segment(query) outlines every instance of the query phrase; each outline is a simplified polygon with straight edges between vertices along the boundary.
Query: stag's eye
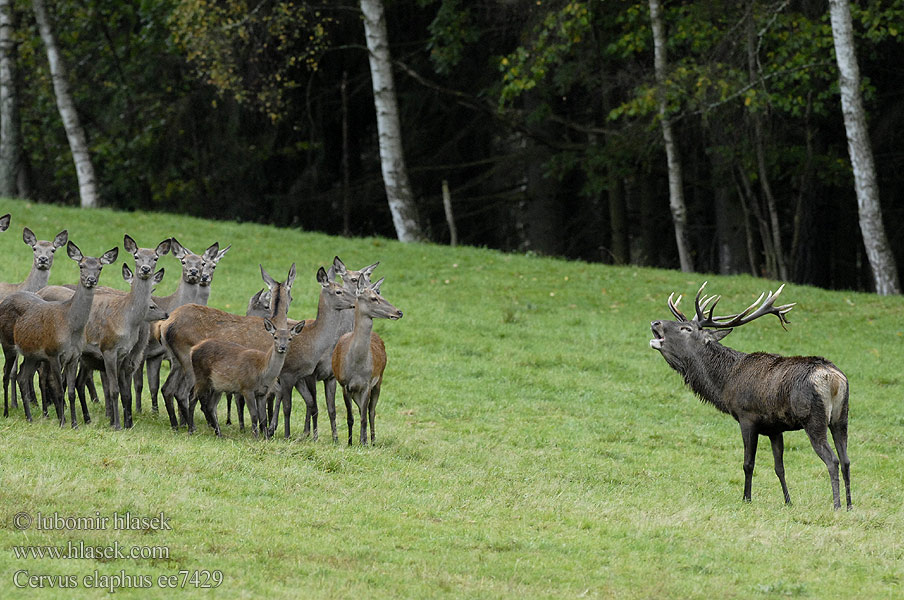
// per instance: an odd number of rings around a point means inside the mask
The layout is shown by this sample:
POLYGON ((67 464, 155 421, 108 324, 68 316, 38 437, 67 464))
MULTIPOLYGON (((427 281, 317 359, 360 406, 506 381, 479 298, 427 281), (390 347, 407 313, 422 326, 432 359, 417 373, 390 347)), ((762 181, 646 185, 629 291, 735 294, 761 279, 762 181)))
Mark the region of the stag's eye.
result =
POLYGON ((687 333, 691 333, 692 332, 692 328, 688 326, 681 326, 680 329, 680 331, 687 333))

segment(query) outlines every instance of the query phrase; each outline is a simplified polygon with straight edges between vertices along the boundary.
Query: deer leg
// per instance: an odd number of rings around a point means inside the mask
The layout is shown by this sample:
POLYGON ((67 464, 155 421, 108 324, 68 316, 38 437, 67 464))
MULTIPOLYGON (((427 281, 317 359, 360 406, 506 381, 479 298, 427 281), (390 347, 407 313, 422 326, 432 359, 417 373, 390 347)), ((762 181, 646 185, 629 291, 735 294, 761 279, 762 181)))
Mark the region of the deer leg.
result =
POLYGON ((743 466, 745 477, 744 493, 743 500, 749 502, 751 501, 751 497, 752 477, 755 463, 758 435, 754 426, 748 423, 741 423, 742 436, 744 443, 744 462, 743 466))
POLYGON ((16 354, 15 360, 13 360, 11 365, 9 365, 9 376, 11 384, 10 394, 11 398, 12 407, 17 409, 18 403, 17 399, 19 395, 17 388, 18 360, 18 354, 16 354))
POLYGON ((210 392, 206 400, 208 406, 207 411, 211 421, 211 424, 215 431, 216 437, 222 437, 221 430, 218 422, 217 411, 217 407, 221 393, 210 392))
POLYGON ((23 358, 22 365, 19 367, 16 379, 19 386, 21 398, 27 421, 32 422, 32 417, 30 407, 29 397, 27 394, 27 382, 33 375, 37 361, 27 358, 23 358))
POLYGON ((845 413, 840 421, 830 426, 830 428, 840 463, 841 469, 845 484, 846 494, 846 506, 849 511, 852 507, 850 485, 850 461, 847 452, 847 417, 845 409, 845 413))
POLYGON ((826 465, 830 476, 833 495, 833 503, 835 510, 840 509, 840 500, 838 470, 839 461, 828 444, 826 433, 823 423, 816 427, 808 427, 806 431, 812 446, 817 455, 821 458, 826 465))
POLYGON ((316 400, 316 380, 314 376, 310 375, 297 382, 296 388, 303 399, 305 403, 305 420, 303 432, 303 437, 306 438, 311 435, 312 423, 313 425, 313 438, 316 442, 318 436, 317 431, 317 422, 318 410, 316 400))
POLYGON ((176 385, 176 380, 180 371, 177 360, 172 360, 170 373, 163 386, 161 391, 166 409, 171 422, 171 426, 174 430, 178 429, 178 424, 173 403, 174 393, 176 385))
MULTIPOLYGON (((52 394, 51 399, 55 408, 60 427, 64 426, 66 422, 64 394, 64 388, 61 373, 61 366, 58 357, 51 357, 46 363, 47 378, 48 388, 52 390, 52 394)), ((73 409, 73 419, 74 417, 74 407, 73 409)))
POLYGON ((371 445, 375 445, 375 408, 380 395, 380 383, 379 383, 373 387, 370 393, 370 398, 368 404, 368 409, 370 429, 371 445))
POLYGON ((342 387, 343 399, 346 406, 348 433, 348 445, 352 446, 352 440, 354 420, 354 414, 351 408, 351 396, 349 391, 343 386, 342 387))
POLYGON ((335 405, 336 383, 335 377, 328 377, 324 382, 324 392, 331 428, 332 438, 334 443, 338 443, 337 429, 336 424, 336 410, 335 405))
MULTIPOLYGON (((282 399, 283 412, 284 416, 284 429, 285 439, 289 439, 290 435, 290 420, 292 404, 292 386, 283 386, 280 396, 284 396, 282 399)), ((274 428, 271 433, 275 433, 275 428, 274 428)))
POLYGON ((781 484, 785 502, 788 506, 792 504, 786 483, 783 462, 783 452, 784 448, 783 441, 783 434, 779 432, 770 436, 770 438, 773 454, 775 472, 781 484))
POLYGON ((354 395, 354 399, 357 406, 358 406, 361 423, 360 424, 360 442, 361 446, 367 446, 368 405, 369 395, 366 389, 354 395))
MULTIPOLYGON (((45 360, 38 363, 38 377, 39 385, 42 395, 41 405, 43 417, 47 418, 49 416, 48 411, 50 404, 55 398, 53 390, 49 388, 49 377, 46 370, 47 368, 45 360)), ((31 393, 34 397, 33 381, 32 379, 29 383, 31 389, 31 393)))
MULTIPOLYGON (((9 404, 8 406, 10 382, 12 373, 18 358, 18 354, 14 347, 3 347, 3 351, 5 360, 3 372, 4 402, 4 417, 8 417, 9 404)), ((14 395, 13 402, 14 409, 17 403, 14 395)), ((13 393, 15 393, 15 384, 13 384, 13 393)))
POLYGON ((242 394, 239 393, 234 395, 235 399, 237 417, 238 419, 240 432, 244 432, 245 428, 244 418, 245 406, 245 402, 244 398, 242 394))
POLYGON ((158 403, 158 395, 160 384, 160 374, 162 363, 164 356, 149 357, 146 361, 147 377, 149 391, 151 397, 152 411, 156 413, 159 412, 158 403))
POLYGON ((226 423, 227 425, 231 424, 231 417, 232 397, 233 397, 232 393, 226 393, 227 416, 226 423))
POLYGON ((132 376, 132 384, 134 389, 135 405, 135 413, 141 413, 142 409, 141 402, 141 398, 143 391, 144 367, 144 361, 143 358, 138 361, 136 368, 132 376))
MULTIPOLYGON (((71 360, 66 369, 67 391, 71 404, 77 396, 82 408, 83 420, 86 425, 91 423, 90 415, 87 404, 85 390, 80 390, 77 384, 77 379, 79 359, 76 357, 71 360)), ((90 379, 93 384, 93 375, 90 379)))
POLYGON ((242 393, 244 399, 248 406, 251 419, 251 428, 252 434, 256 439, 258 436, 258 428, 259 424, 258 419, 258 401, 255 395, 242 393))
POLYGON ((130 428, 133 426, 132 383, 132 371, 125 365, 120 368, 118 380, 119 394, 123 411, 122 415, 123 425, 124 428, 130 428))
POLYGON ((106 377, 105 390, 107 393, 107 402, 111 415, 111 426, 116 430, 122 429, 122 424, 120 418, 120 412, 118 403, 119 399, 119 362, 113 353, 105 353, 103 357, 106 377))

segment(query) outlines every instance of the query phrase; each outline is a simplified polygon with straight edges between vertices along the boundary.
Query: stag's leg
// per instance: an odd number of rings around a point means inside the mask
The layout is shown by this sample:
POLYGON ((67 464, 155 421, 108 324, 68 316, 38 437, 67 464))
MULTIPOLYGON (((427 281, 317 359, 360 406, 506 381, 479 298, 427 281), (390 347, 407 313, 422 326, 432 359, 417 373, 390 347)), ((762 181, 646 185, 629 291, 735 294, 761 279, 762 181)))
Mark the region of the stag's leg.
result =
POLYGON ((774 458, 775 472, 778 477, 781 484, 785 502, 788 506, 792 504, 786 482, 784 473, 783 458, 783 451, 784 449, 782 433, 777 433, 770 436, 770 439, 774 458))
POLYGON ((847 452, 847 408, 845 407, 844 413, 839 421, 831 425, 830 428, 840 463, 841 469, 845 484, 846 494, 846 506, 849 511, 852 507, 850 485, 850 461, 847 452))
POLYGON ((751 501, 751 497, 752 477, 754 470, 758 439, 758 435, 754 425, 747 423, 742 423, 741 428, 744 445, 744 462, 743 467, 745 475, 744 495, 743 500, 749 502, 751 501))
POLYGON ((335 377, 328 377, 324 382, 324 392, 331 428, 332 438, 334 443, 338 443, 336 420, 335 395, 336 393, 336 381, 335 377))
POLYGON ((839 461, 832 450, 828 443, 824 423, 821 423, 817 426, 807 427, 806 432, 810 440, 812 446, 817 455, 822 459, 828 469, 831 481, 833 496, 833 503, 835 510, 840 509, 840 497, 838 471, 839 461))

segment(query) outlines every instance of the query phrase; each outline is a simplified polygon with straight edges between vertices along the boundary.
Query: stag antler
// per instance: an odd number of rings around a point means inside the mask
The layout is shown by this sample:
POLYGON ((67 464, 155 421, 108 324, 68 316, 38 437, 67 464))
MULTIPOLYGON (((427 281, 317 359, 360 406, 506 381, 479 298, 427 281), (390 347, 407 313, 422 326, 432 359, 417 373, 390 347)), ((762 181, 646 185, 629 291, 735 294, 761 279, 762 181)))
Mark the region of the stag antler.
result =
MULTIPOLYGON (((695 316, 693 320, 699 327, 720 328, 720 329, 737 327, 750 322, 764 315, 774 314, 778 317, 783 328, 790 323, 785 315, 797 304, 793 303, 775 307, 774 303, 784 288, 783 283, 774 294, 770 291, 767 296, 764 292, 748 307, 743 311, 737 314, 722 316, 713 316, 715 308, 722 296, 716 295, 704 296, 703 291, 708 282, 704 282, 699 289, 695 298, 695 316)), ((671 311, 680 321, 689 321, 678 309, 677 305, 680 301, 682 296, 673 302, 673 294, 669 296, 668 304, 671 311)))

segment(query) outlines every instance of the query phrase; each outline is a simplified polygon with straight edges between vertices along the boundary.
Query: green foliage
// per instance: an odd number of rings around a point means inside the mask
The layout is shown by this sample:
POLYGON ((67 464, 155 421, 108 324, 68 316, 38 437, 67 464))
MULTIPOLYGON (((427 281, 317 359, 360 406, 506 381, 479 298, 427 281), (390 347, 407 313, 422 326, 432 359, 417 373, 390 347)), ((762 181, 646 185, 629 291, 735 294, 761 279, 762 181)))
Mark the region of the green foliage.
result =
POLYGON ((436 16, 429 26, 430 39, 427 44, 430 58, 436 72, 442 75, 448 75, 460 62, 467 46, 476 43, 480 37, 480 32, 473 21, 470 7, 462 6, 461 0, 441 0, 436 16))
MULTIPOLYGON (((90 406, 96 422, 74 431, 41 419, 25 424, 20 407, 0 422, 0 569, 9 577, 22 568, 34 575, 147 574, 154 579, 186 569, 220 569, 225 581, 217 590, 179 589, 179 597, 434 598, 724 598, 809 597, 814 598, 897 597, 904 581, 899 467, 902 462, 900 399, 904 393, 900 364, 902 299, 788 285, 782 298, 797 302, 788 332, 769 320, 738 328, 725 342, 741 350, 824 355, 845 371, 851 382, 850 448, 854 511, 832 511, 828 474, 801 431, 785 434, 785 467, 794 506, 784 507, 768 444, 761 442, 751 504, 742 503, 742 444, 736 422, 697 400, 648 343, 650 320, 670 317, 665 301, 670 291, 693 294, 702 276, 652 269, 602 266, 464 248, 403 244, 376 238, 352 240, 251 224, 219 223, 160 214, 86 211, 2 200, 0 213, 12 212, 12 228, 0 236, 0 280, 22 280, 31 259, 17 232, 27 224, 43 239, 68 226, 72 239, 89 255, 107 249, 129 232, 144 246, 173 234, 196 251, 215 240, 234 245, 216 271, 211 304, 237 312, 261 285, 258 263, 279 274, 294 260, 299 267, 290 315, 309 318, 316 309, 315 270, 337 254, 354 267, 378 260, 386 297, 406 312, 402 321, 375 323, 390 356, 377 415, 377 446, 365 449, 331 445, 321 398, 319 442, 301 441, 302 404, 296 397, 292 440, 259 441, 229 425, 217 440, 203 424, 195 436, 171 432, 165 416, 141 413, 131 431, 111 432, 98 405, 90 406), (19 531, 10 525, 16 512, 79 517, 166 513, 173 531, 19 531), (170 560, 16 560, 12 545, 65 545, 68 540, 97 545, 160 545, 170 549, 170 560)), ((744 307, 774 283, 747 277, 706 276, 727 309, 744 307)), ((71 283, 77 272, 70 259, 57 256, 51 282, 71 283)), ((117 598, 173 597, 155 585, 152 589, 118 589, 117 598)), ((162 294, 174 290, 178 262, 166 255, 162 294)), ((124 286, 112 264, 102 275, 102 284, 124 286)), ((41 597, 72 597, 72 591, 43 589, 41 597)))
POLYGON ((568 2, 562 9, 549 11, 531 33, 529 44, 517 48, 513 53, 499 59, 499 69, 502 74, 502 85, 499 96, 500 105, 503 106, 542 83, 566 63, 576 47, 587 37, 591 26, 590 8, 587 2, 568 2))
POLYGON ((250 2, 246 0, 229 0, 222 2, 209 2, 205 0, 179 0, 168 20, 175 42, 195 67, 201 79, 223 93, 231 95, 237 102, 255 107, 274 122, 285 116, 290 93, 300 85, 299 70, 302 66, 316 71, 319 58, 327 44, 327 26, 331 20, 304 2, 250 2))

